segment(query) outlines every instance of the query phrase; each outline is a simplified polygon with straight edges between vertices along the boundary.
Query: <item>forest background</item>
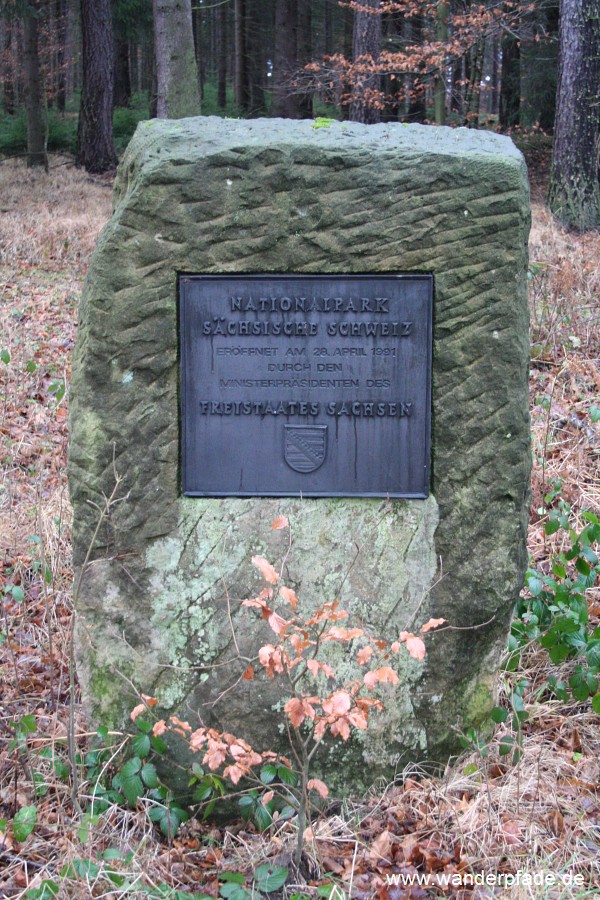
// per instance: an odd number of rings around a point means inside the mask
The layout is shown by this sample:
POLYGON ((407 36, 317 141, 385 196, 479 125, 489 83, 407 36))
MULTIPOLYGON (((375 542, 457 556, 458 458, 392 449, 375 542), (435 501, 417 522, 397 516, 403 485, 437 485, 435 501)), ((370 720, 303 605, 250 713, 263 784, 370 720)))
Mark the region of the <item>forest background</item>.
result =
POLYGON ((561 0, 491 0, 481 3, 459 0, 214 0, 90 0, 0 0, 0 61, 2 72, 2 152, 19 150, 26 139, 28 164, 47 166, 47 149, 69 148, 88 172, 107 172, 116 165, 115 132, 122 147, 138 119, 155 116, 173 118, 215 112, 222 115, 312 118, 316 113, 368 123, 379 121, 426 122, 507 129, 522 127, 554 132, 554 150, 548 202, 564 222, 586 229, 600 223, 598 180, 600 0, 561 0))
MULTIPOLYGON (((600 614, 597 514, 600 510, 598 467, 600 405, 598 132, 600 116, 600 0, 478 3, 461 0, 370 0, 342 3, 332 0, 92 0, 0 0, 0 285, 1 592, 3 604, 0 632, 0 889, 6 896, 31 898, 109 896, 164 897, 382 897, 427 896, 434 890, 388 883, 388 874, 554 873, 558 879, 554 897, 596 896, 600 884, 598 839, 600 614), (179 816, 169 798, 144 789, 128 803, 112 781, 132 759, 134 737, 90 732, 79 702, 71 648, 70 512, 65 481, 68 386, 79 293, 96 237, 110 213, 110 189, 115 166, 138 121, 153 115, 173 118, 191 114, 305 117, 326 128, 328 120, 426 122, 509 132, 527 157, 532 188, 534 218, 530 249, 532 447, 534 458, 527 586, 518 607, 493 732, 463 734, 466 754, 440 774, 414 768, 361 800, 324 805, 306 842, 301 872, 291 864, 294 825, 254 797, 250 816, 229 823, 179 816), (278 871, 288 880, 274 890, 269 877, 278 871), (99 807, 98 790, 109 791, 99 807)), ((554 896, 545 885, 496 888, 495 896, 554 896)))

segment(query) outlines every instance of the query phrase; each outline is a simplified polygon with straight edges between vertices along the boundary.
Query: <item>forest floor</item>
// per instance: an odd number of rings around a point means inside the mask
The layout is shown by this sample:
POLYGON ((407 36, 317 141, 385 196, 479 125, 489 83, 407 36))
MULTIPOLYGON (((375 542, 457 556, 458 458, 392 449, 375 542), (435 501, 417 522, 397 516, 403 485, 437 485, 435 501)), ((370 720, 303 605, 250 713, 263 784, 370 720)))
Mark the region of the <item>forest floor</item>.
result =
MULTIPOLYGON (((79 295, 95 238, 110 213, 111 183, 92 179, 68 165, 57 165, 47 174, 27 171, 21 163, 6 161, 0 164, 0 580, 3 604, 0 639, 0 895, 9 898, 163 897, 216 896, 240 898, 259 896, 253 874, 262 862, 287 866, 294 839, 294 822, 279 822, 263 835, 241 820, 227 826, 190 819, 169 844, 147 818, 143 800, 134 810, 115 805, 101 816, 88 816, 91 765, 84 757, 93 740, 78 703, 70 652, 72 575, 70 547, 71 514, 66 484, 68 385, 79 295), (77 754, 67 738, 74 724, 77 754), (72 778, 72 763, 78 762, 77 783, 72 778)), ((519 762, 500 754, 510 724, 499 725, 492 737, 479 738, 440 775, 416 768, 391 785, 374 787, 370 795, 325 809, 306 845, 306 872, 270 896, 301 899, 311 897, 396 898, 436 896, 509 897, 592 897, 600 893, 600 720, 587 700, 559 699, 546 688, 549 677, 569 681, 573 660, 554 666, 538 644, 523 654, 518 669, 500 676, 499 696, 508 709, 518 685, 527 711, 519 762), (432 885, 434 875, 518 873, 520 883, 468 887, 432 885), (388 884, 390 872, 431 875, 430 887, 388 884), (538 883, 553 874, 555 887, 538 883)), ((583 510, 600 511, 600 400, 600 234, 575 235, 559 228, 543 206, 543 177, 536 163, 533 180, 533 225, 530 247, 531 356, 530 387, 534 466, 529 541, 531 565, 544 572, 567 539, 564 529, 549 537, 543 529, 550 513, 566 501, 573 527, 581 527, 583 510)), ((590 620, 598 626, 600 598, 597 588, 588 592, 590 620)))

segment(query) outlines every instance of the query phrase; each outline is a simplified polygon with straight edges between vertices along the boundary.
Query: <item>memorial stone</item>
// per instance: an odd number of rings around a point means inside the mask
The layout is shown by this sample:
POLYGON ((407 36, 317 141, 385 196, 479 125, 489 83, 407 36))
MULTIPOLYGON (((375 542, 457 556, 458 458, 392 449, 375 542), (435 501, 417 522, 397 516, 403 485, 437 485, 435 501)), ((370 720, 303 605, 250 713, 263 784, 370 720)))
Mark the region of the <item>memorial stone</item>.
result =
MULTIPOLYGON (((442 761, 457 745, 456 729, 484 723, 494 705, 496 676, 524 572, 530 456, 527 383, 528 331, 526 272, 529 205, 525 163, 509 138, 462 129, 338 123, 316 128, 310 121, 197 119, 141 123, 119 167, 111 219, 99 239, 82 299, 71 391, 70 489, 74 508, 74 564, 83 575, 77 599, 76 654, 84 699, 95 722, 122 726, 137 701, 136 690, 158 698, 160 712, 224 727, 262 749, 281 745, 279 685, 256 678, 227 691, 243 670, 234 649, 249 657, 274 636, 239 603, 263 586, 251 556, 285 562, 285 578, 306 610, 337 598, 350 612, 349 623, 390 640, 436 616, 455 626, 428 639, 426 660, 397 656, 400 685, 381 687, 385 707, 355 739, 327 747, 317 765, 335 790, 354 791, 418 758, 442 761), (97 533, 98 509, 113 489, 116 472, 122 480, 120 494, 97 533), (288 530, 273 530, 270 523, 281 514, 291 521, 291 549, 288 530)), ((332 645, 334 667, 343 680, 358 675, 356 648, 332 645)))

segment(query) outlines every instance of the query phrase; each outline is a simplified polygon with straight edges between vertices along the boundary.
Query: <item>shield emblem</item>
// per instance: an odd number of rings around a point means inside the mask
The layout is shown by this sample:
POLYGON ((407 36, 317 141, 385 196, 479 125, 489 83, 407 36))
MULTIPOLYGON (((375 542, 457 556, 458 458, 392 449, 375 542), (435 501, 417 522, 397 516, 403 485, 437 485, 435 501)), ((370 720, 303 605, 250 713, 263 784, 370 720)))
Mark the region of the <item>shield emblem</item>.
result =
POLYGON ((301 473, 309 473, 318 469, 325 460, 327 449, 327 425, 306 426, 294 425, 285 425, 285 434, 284 455, 286 463, 294 470, 301 473))

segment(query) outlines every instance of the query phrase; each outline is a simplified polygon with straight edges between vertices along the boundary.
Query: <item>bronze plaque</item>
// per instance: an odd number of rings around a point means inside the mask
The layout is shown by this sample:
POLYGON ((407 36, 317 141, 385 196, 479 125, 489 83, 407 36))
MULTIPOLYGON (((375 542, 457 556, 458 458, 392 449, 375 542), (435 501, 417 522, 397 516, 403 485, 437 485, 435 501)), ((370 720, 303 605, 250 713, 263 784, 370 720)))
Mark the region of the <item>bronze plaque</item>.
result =
POLYGON ((433 278, 429 275, 313 276, 309 275, 179 275, 182 487, 187 496, 427 497, 429 489, 431 365, 433 278))

